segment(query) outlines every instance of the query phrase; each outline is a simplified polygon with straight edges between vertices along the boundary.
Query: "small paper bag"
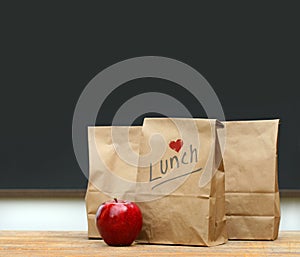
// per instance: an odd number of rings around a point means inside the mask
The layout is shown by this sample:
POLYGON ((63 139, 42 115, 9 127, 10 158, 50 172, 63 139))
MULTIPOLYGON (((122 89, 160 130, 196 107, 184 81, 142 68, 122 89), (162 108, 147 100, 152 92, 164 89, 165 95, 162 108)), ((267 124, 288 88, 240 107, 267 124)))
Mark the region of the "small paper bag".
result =
POLYGON ((226 130, 226 140, 224 156, 225 178, 226 204, 227 226, 229 239, 273 240, 277 239, 280 219, 280 201, 278 189, 277 160, 277 146, 278 128, 279 120, 261 120, 259 121, 237 121, 225 122, 226 130))
POLYGON ((216 131, 220 124, 217 120, 197 119, 146 118, 143 124, 139 150, 140 155, 137 179, 137 196, 138 204, 143 214, 143 227, 137 242, 164 244, 200 245, 207 246, 222 244, 227 241, 226 223, 225 216, 224 173, 218 137, 216 131))
POLYGON ((141 127, 88 127, 88 134, 89 158, 89 181, 85 199, 88 223, 88 238, 101 238, 96 227, 95 218, 96 212, 100 204, 115 197, 121 199, 125 199, 134 201, 135 189, 135 184, 137 171, 138 155, 139 139, 141 131, 141 127))

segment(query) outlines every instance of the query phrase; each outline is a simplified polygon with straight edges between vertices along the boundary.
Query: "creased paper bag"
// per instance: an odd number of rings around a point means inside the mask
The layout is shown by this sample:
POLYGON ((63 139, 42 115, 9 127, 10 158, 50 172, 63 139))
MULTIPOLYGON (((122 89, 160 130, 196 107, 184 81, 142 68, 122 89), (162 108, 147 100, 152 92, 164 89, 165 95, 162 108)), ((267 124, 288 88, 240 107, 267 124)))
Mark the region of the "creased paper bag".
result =
POLYGON ((101 238, 96 227, 95 218, 96 211, 100 204, 115 197, 134 201, 135 189, 135 185, 137 170, 138 155, 139 139, 141 131, 141 127, 88 127, 88 134, 89 160, 89 181, 85 199, 88 223, 88 238, 101 238), (130 153, 136 154, 132 156, 128 155, 130 153))
POLYGON ((225 214, 224 173, 218 138, 216 131, 219 123, 215 120, 197 119, 145 118, 140 139, 139 158, 137 194, 138 204, 143 214, 143 227, 137 242, 164 244, 201 245, 210 246, 225 243, 227 239, 225 214))
POLYGON ((226 140, 224 156, 225 178, 226 204, 227 226, 229 239, 273 240, 277 239, 280 219, 280 201, 278 189, 277 160, 277 146, 278 128, 279 120, 261 120, 259 121, 235 121, 225 122, 226 130, 226 140))

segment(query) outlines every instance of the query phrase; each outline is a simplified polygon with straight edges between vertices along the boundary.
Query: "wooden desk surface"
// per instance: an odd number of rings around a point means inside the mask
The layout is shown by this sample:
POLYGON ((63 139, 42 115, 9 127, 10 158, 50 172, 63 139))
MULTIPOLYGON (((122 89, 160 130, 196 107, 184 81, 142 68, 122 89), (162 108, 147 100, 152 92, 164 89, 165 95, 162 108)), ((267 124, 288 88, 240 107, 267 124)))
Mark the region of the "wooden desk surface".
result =
POLYGON ((87 232, 71 232, 27 231, 0 231, 0 256, 92 256, 248 256, 300 256, 300 231, 296 232, 281 232, 277 241, 230 241, 224 245, 212 247, 170 246, 162 245, 146 245, 136 244, 129 247, 109 247, 101 240, 87 240, 87 232))

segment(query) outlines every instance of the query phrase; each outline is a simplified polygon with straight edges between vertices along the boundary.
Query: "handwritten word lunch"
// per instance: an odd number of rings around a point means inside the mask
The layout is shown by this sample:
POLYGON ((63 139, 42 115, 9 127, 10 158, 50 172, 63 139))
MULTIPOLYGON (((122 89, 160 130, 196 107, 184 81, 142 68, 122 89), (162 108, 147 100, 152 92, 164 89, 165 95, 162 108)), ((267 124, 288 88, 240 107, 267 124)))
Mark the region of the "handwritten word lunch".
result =
POLYGON ((166 175, 168 171, 173 169, 174 168, 178 168, 182 165, 186 165, 190 164, 194 162, 197 163, 198 161, 197 149, 190 145, 189 150, 190 151, 185 152, 179 157, 175 155, 165 160, 160 160, 160 175, 157 175, 159 176, 153 177, 153 170, 152 163, 150 163, 149 168, 149 181, 151 182, 161 178, 163 177, 161 175, 166 175))

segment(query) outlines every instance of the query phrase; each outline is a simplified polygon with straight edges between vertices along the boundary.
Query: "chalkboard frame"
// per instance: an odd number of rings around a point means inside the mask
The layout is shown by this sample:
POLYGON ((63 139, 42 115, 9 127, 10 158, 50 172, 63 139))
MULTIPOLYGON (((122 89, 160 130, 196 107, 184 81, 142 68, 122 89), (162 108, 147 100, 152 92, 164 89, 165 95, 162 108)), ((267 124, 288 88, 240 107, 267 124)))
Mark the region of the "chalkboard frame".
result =
MULTIPOLYGON (((0 189, 0 198, 84 198, 86 193, 86 189, 0 189)), ((300 189, 281 189, 279 191, 280 193, 280 197, 300 197, 300 189)))

